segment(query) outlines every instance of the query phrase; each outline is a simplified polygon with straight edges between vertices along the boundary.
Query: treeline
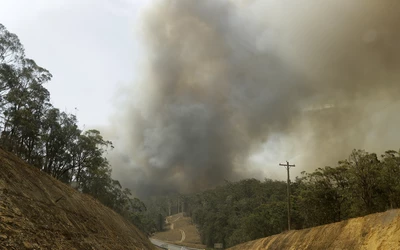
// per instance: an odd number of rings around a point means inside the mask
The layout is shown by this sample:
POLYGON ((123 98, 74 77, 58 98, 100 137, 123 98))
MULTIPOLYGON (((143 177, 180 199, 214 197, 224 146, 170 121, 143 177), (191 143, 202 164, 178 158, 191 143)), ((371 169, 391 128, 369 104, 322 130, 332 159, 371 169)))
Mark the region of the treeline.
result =
MULTIPOLYGON (((387 151, 380 157, 373 153, 368 153, 362 150, 354 150, 347 159, 339 162, 337 166, 320 168, 310 173, 304 172, 291 183, 292 219, 292 229, 300 229, 339 221, 399 207, 400 203, 400 155, 398 151, 387 151)), ((287 230, 287 207, 286 182, 267 179, 262 182, 254 179, 249 179, 233 183, 229 182, 222 186, 200 193, 182 197, 184 211, 190 216, 198 226, 204 244, 211 246, 215 243, 223 243, 227 247, 243 242, 272 235, 287 230)))
POLYGON ((50 92, 43 86, 53 78, 49 71, 36 64, 34 60, 26 58, 23 46, 17 36, 7 30, 1 23, 0 25, 0 147, 12 152, 27 162, 65 183, 72 184, 80 191, 93 196, 106 205, 133 221, 139 228, 148 233, 156 230, 155 222, 149 219, 145 205, 139 200, 133 197, 128 189, 123 189, 118 181, 111 178, 111 167, 105 156, 108 150, 113 148, 112 143, 104 139, 98 130, 81 131, 78 126, 76 116, 59 110, 50 103, 50 92))

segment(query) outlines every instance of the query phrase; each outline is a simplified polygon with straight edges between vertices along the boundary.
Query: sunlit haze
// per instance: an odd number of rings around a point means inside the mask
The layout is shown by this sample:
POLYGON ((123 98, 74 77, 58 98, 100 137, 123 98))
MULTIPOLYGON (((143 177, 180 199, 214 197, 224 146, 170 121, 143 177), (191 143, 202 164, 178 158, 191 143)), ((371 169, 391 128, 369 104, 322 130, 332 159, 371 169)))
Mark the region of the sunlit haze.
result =
POLYGON ((395 8, 372 1, 330 1, 316 4, 309 0, 293 1, 219 1, 215 0, 191 1, 88 0, 84 1, 51 0, 33 1, 3 0, 0 9, 1 22, 12 32, 18 35, 26 50, 27 55, 52 73, 54 79, 45 86, 50 90, 52 103, 63 111, 76 114, 81 128, 99 128, 104 136, 114 142, 115 149, 108 155, 113 169, 113 175, 125 185, 139 192, 148 192, 152 190, 191 191, 199 190, 220 184, 225 180, 236 180, 250 177, 284 179, 286 173, 278 164, 287 160, 297 164, 292 176, 298 176, 302 171, 335 164, 356 147, 377 152, 397 147, 398 138, 392 134, 400 123, 399 119, 391 114, 398 108, 398 61, 395 8))

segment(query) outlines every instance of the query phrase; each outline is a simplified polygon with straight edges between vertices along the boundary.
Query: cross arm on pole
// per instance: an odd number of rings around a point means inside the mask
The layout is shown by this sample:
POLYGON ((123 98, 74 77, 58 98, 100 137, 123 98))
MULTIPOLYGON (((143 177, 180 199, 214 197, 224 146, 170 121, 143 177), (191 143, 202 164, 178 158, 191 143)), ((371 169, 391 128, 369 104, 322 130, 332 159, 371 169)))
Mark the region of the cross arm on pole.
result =
POLYGON ((290 167, 295 167, 295 164, 289 164, 289 163, 287 160, 286 163, 282 163, 278 164, 281 166, 290 167))

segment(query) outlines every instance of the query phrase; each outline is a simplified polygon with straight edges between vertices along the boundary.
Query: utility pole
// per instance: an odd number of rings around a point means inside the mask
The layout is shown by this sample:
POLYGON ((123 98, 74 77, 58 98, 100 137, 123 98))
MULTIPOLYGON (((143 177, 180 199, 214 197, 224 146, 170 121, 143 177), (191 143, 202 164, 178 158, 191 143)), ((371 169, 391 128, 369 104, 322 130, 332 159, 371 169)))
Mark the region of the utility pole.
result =
POLYGON ((283 164, 281 163, 278 165, 283 166, 287 169, 287 190, 288 208, 288 230, 291 230, 291 209, 290 192, 290 173, 289 171, 290 167, 295 167, 295 165, 290 165, 288 161, 286 161, 286 164, 283 164))
POLYGON ((171 200, 172 199, 168 198, 168 216, 171 216, 171 209, 172 203, 171 205, 171 200))

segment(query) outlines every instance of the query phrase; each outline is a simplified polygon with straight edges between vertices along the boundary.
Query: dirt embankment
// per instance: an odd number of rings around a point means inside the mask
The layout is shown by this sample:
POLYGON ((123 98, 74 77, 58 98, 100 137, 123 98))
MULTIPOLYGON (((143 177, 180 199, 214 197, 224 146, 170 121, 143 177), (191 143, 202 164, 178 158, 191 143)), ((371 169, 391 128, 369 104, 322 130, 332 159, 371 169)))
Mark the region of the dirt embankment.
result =
POLYGON ((253 250, 266 249, 271 250, 296 249, 325 250, 329 249, 336 250, 348 249, 379 250, 396 250, 400 249, 400 210, 390 210, 386 212, 374 214, 363 217, 351 219, 346 221, 320 226, 308 229, 287 232, 261 239, 241 244, 231 248, 231 250, 253 250))
POLYGON ((11 154, 0 149, 0 249, 64 249, 68 250, 79 249, 111 249, 116 250, 121 249, 155 249, 147 238, 133 225, 125 220, 116 213, 91 197, 83 194, 30 166, 11 154))

